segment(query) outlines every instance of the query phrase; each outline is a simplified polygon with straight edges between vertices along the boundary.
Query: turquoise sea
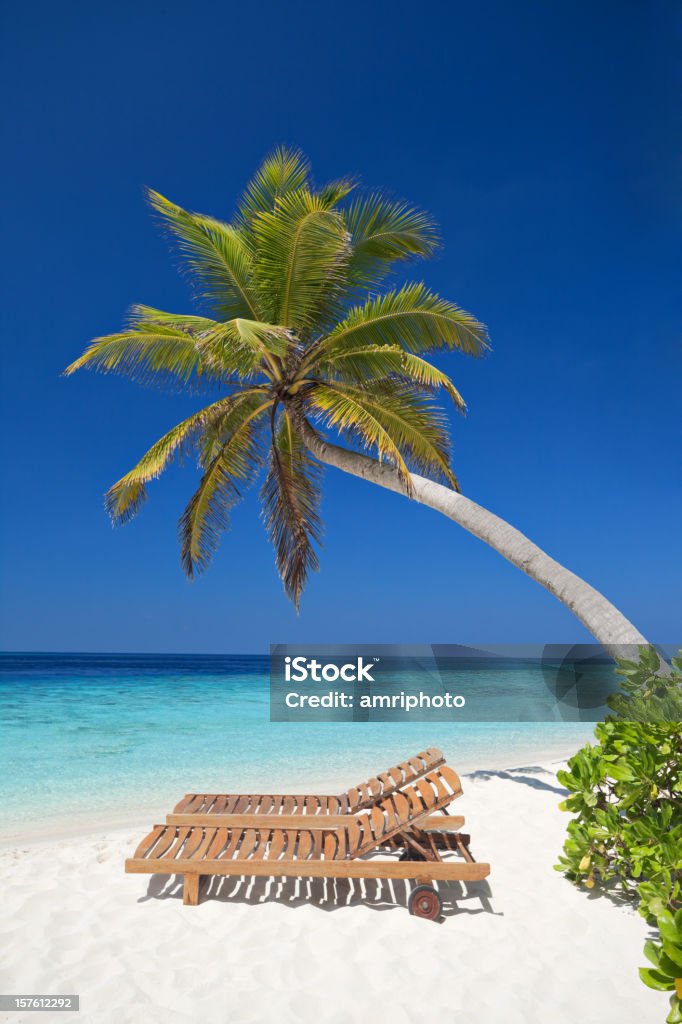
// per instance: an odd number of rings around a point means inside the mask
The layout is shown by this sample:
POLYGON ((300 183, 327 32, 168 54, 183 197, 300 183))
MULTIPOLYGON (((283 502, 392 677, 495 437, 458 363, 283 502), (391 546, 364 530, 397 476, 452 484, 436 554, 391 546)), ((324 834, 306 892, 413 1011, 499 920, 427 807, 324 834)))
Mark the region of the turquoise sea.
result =
MULTIPOLYGON (((363 723, 270 723, 268 659, 260 656, 182 656, 78 654, 0 654, 0 837, 3 841, 110 827, 165 814, 186 791, 282 790, 306 788, 310 784, 336 792, 429 746, 439 746, 459 773, 558 760, 572 753, 592 736, 593 724, 576 722, 462 723, 437 722, 363 723)), ((506 682, 528 692, 544 688, 535 666, 510 666, 506 682)))

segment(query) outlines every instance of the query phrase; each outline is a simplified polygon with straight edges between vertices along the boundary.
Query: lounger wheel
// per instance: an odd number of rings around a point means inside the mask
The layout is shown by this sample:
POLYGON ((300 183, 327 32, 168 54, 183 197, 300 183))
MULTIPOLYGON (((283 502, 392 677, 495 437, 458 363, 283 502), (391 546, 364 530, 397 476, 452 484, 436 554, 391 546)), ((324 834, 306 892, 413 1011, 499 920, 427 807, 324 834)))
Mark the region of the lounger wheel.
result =
POLYGON ((412 891, 409 897, 408 904, 408 911, 414 916, 430 920, 435 920, 441 915, 442 907, 440 896, 434 887, 430 885, 418 885, 412 891))

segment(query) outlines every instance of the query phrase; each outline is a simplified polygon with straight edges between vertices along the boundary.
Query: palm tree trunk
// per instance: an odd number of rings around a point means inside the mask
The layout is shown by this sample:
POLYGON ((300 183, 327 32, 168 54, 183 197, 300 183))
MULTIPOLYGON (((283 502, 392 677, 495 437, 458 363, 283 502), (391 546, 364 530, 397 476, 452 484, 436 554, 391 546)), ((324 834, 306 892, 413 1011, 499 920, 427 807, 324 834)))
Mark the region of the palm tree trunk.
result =
MULTIPOLYGON (((443 514, 483 541, 555 596, 571 611, 613 658, 638 656, 633 646, 645 645, 649 642, 620 611, 592 586, 554 560, 513 526, 463 495, 445 486, 412 473, 413 499, 443 514)), ((296 423, 304 442, 313 455, 321 462, 405 496, 407 491, 394 469, 367 456, 342 448, 323 440, 297 410, 296 423)))

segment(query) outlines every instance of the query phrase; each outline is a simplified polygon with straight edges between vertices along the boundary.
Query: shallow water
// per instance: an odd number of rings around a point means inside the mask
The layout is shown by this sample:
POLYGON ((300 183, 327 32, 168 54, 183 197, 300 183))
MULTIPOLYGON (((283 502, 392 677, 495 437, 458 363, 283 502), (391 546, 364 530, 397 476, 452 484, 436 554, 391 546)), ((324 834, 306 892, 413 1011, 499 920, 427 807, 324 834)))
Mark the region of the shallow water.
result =
MULTIPOLYGON (((268 658, 231 656, 11 655, 0 655, 0 802, 3 812, 0 835, 27 835, 92 822, 124 821, 153 808, 168 810, 187 791, 283 790, 328 784, 335 792, 430 746, 439 746, 459 772, 560 760, 591 739, 593 724, 573 722, 453 723, 446 722, 352 723, 270 723, 268 658)), ((541 685, 527 666, 516 680, 527 689, 541 685)))

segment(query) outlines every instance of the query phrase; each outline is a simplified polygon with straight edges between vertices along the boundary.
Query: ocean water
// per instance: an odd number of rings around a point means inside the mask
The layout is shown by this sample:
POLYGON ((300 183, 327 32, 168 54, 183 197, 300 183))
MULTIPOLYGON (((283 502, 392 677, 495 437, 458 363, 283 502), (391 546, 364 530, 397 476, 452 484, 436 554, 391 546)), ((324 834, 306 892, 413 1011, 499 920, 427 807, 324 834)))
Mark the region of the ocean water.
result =
MULTIPOLYGON (((0 837, 3 841, 118 826, 145 816, 159 820, 186 791, 288 791, 315 786, 335 793, 429 746, 439 746, 459 773, 561 760, 590 739, 594 725, 577 722, 455 723, 444 722, 354 723, 272 723, 269 719, 269 660, 259 656, 162 656, 0 654, 0 837)), ((527 690, 543 684, 531 675, 541 670, 531 667, 516 668, 518 684, 527 690)))

